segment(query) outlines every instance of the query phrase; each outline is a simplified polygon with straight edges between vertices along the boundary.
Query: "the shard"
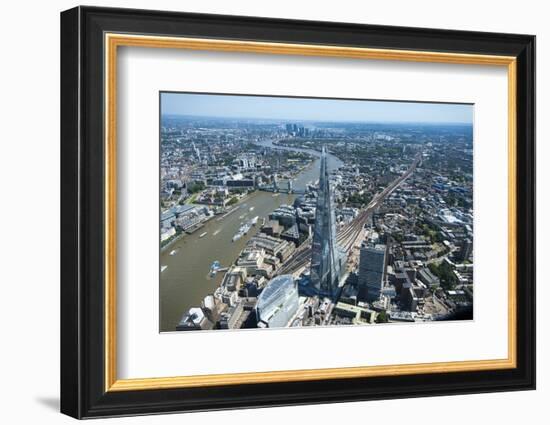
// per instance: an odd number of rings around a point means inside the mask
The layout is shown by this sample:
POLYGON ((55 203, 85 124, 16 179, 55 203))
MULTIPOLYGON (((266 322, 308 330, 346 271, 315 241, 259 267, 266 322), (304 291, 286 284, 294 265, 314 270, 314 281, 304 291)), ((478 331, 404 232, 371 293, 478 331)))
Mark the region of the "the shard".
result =
POLYGON ((325 148, 323 147, 320 160, 320 170, 318 196, 316 205, 315 222, 312 246, 310 282, 311 287, 317 295, 334 299, 337 297, 340 277, 343 267, 344 255, 337 245, 336 240, 336 233, 335 214, 327 164, 327 156, 325 148))

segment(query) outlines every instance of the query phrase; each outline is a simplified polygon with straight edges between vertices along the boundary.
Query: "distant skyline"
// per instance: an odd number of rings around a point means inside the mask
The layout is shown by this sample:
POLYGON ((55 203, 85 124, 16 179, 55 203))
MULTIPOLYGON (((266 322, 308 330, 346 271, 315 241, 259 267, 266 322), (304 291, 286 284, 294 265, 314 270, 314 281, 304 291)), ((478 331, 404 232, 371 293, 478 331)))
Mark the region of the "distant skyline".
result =
POLYGON ((161 114, 166 115, 182 115, 202 117, 266 119, 302 121, 381 122, 408 123, 473 124, 473 105, 392 101, 358 100, 304 98, 260 96, 177 93, 161 93, 161 114))

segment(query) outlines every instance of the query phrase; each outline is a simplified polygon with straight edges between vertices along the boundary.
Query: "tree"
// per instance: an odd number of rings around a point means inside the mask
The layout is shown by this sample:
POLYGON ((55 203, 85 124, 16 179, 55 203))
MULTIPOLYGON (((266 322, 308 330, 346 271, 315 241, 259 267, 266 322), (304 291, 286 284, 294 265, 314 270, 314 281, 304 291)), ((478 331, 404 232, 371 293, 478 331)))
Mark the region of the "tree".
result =
POLYGON ((392 238, 398 243, 399 243, 403 242, 404 238, 403 234, 401 233, 394 233, 393 235, 392 233, 392 238))
POLYGON ((201 181, 193 183, 188 184, 187 189, 189 193, 193 194, 201 191, 205 189, 206 186, 205 186, 204 182, 199 182, 201 181))
POLYGON ((229 206, 231 206, 237 203, 238 202, 238 198, 236 197, 232 197, 227 203, 226 205, 229 206))
POLYGON ((442 288, 446 290, 450 290, 454 288, 458 282, 458 279, 455 274, 453 268, 447 261, 444 261, 438 265, 434 263, 429 264, 430 271, 440 279, 442 288))
POLYGON ((376 323, 388 323, 388 316, 386 311, 384 310, 380 312, 379 312, 376 317, 376 323))
POLYGON ((347 202, 353 204, 359 204, 361 205, 366 204, 370 201, 371 197, 370 193, 366 192, 362 194, 354 193, 350 195, 349 196, 347 202))

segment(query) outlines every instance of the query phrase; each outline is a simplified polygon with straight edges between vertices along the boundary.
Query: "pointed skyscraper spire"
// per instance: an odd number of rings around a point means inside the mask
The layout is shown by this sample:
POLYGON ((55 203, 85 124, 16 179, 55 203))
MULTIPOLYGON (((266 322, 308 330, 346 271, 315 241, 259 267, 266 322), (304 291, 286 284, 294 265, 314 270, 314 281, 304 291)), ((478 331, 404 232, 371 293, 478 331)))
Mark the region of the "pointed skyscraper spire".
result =
POLYGON ((311 284, 316 293, 320 296, 326 296, 333 299, 337 296, 342 266, 343 257, 336 244, 336 233, 335 216, 327 163, 327 155, 325 147, 323 146, 320 161, 320 170, 318 196, 317 200, 312 248, 311 267, 311 284))

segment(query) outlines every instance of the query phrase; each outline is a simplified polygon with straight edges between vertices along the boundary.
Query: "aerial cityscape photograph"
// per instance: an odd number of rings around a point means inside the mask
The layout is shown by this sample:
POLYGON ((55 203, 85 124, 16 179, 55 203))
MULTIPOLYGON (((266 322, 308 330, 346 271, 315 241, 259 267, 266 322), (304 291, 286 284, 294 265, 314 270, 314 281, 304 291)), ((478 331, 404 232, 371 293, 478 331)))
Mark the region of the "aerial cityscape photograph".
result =
POLYGON ((160 263, 160 332, 338 326, 473 320, 474 269, 473 260, 473 104, 467 104, 172 92, 160 92, 160 225, 159 229, 160 263))

